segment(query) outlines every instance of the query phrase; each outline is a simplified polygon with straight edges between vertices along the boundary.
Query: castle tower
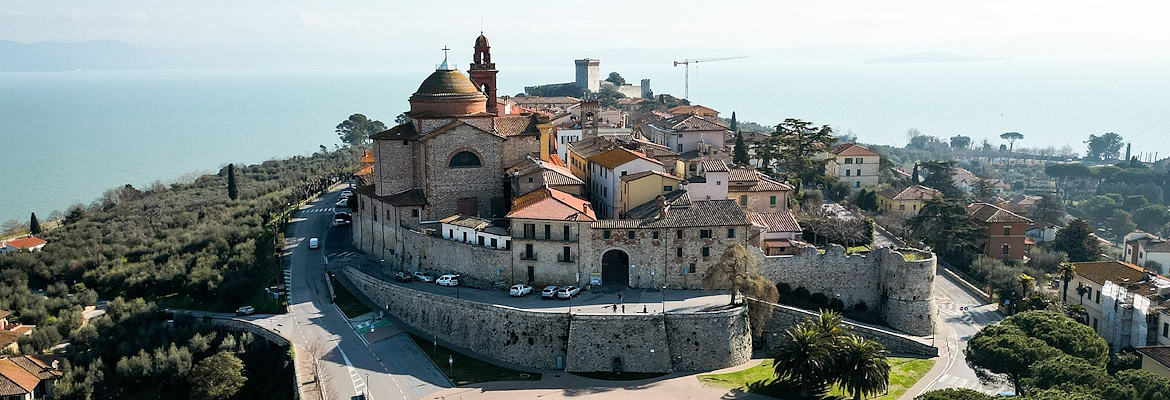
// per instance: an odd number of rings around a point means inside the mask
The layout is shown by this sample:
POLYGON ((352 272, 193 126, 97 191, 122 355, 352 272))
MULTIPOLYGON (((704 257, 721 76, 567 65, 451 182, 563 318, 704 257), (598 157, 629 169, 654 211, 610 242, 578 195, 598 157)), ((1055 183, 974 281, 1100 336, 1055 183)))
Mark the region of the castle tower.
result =
POLYGON ((581 139, 583 140, 597 137, 599 124, 600 112, 600 102, 596 100, 585 100, 580 103, 580 125, 582 133, 581 139))
POLYGON ((473 62, 470 67, 469 74, 469 78, 475 85, 487 98, 487 102, 486 109, 489 114, 498 115, 497 101, 497 89, 496 76, 498 72, 495 67, 495 63, 491 62, 490 47, 488 40, 482 33, 475 41, 473 62))
POLYGON ((575 83, 578 88, 587 90, 592 93, 597 93, 600 89, 599 64, 599 59, 585 59, 575 60, 576 72, 576 76, 575 83))

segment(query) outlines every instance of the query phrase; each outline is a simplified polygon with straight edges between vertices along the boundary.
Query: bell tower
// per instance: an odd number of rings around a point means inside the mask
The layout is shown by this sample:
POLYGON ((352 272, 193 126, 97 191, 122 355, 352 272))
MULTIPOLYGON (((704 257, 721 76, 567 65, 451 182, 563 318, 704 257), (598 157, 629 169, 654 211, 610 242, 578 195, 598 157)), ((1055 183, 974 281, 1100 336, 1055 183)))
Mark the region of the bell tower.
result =
POLYGON ((494 115, 498 115, 497 101, 497 88, 496 77, 497 71, 494 64, 491 60, 490 51, 490 46, 488 40, 482 33, 475 41, 473 62, 470 67, 469 74, 470 79, 475 85, 487 98, 487 113, 494 115))

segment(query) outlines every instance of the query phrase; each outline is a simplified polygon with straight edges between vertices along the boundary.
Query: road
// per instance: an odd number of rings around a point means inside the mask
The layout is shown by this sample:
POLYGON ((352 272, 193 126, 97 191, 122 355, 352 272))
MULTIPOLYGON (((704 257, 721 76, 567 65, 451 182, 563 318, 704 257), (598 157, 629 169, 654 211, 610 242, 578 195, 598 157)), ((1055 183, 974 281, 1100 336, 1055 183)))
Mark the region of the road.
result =
POLYGON ((936 333, 942 361, 945 365, 940 374, 933 378, 922 392, 947 388, 967 388, 994 395, 1003 391, 1011 391, 1010 385, 984 385, 966 363, 963 352, 966 348, 968 340, 984 326, 1001 321, 1003 317, 992 304, 987 304, 962 288, 948 277, 937 272, 934 280, 935 296, 939 320, 942 324, 936 333), (968 306, 968 311, 961 310, 968 306))
MULTIPOLYGON (((332 228, 333 206, 340 193, 337 189, 308 204, 293 216, 284 245, 285 272, 289 288, 289 313, 280 315, 255 317, 254 322, 277 331, 295 343, 298 358, 309 353, 312 347, 321 347, 319 361, 326 377, 322 381, 329 399, 361 399, 364 393, 367 399, 418 399, 452 385, 414 343, 399 330, 378 336, 385 338, 371 343, 356 332, 342 313, 330 301, 324 273, 326 268, 325 254, 348 247, 347 241, 335 239, 349 227, 332 228), (309 249, 308 242, 311 237, 321 238, 321 249, 309 249)), ((308 365, 301 363, 301 376, 308 374, 308 365)), ((307 398, 321 398, 315 393, 306 393, 307 398)))

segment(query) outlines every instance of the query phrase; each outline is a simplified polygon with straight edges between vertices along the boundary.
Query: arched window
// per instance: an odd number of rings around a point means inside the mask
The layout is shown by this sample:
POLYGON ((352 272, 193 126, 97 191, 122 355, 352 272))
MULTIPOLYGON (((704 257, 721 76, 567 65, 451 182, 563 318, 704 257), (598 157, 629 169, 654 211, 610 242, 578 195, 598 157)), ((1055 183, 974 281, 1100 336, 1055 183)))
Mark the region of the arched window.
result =
POLYGON ((467 151, 463 151, 456 154, 450 159, 449 166, 451 168, 476 168, 481 167, 482 164, 479 157, 474 153, 467 151))

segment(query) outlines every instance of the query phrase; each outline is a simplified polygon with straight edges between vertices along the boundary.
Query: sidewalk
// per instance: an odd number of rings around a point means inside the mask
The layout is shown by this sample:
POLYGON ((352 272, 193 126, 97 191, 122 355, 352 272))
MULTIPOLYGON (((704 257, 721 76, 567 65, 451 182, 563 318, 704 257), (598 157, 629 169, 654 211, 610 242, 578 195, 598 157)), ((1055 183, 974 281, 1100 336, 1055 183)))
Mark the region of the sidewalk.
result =
POLYGON ((898 400, 912 400, 919 395, 928 387, 932 385, 944 372, 947 369, 949 357, 954 350, 949 339, 953 331, 949 325, 940 323, 936 333, 935 347, 939 349, 939 355, 933 359, 935 362, 931 369, 901 396, 898 400), (938 343, 938 339, 942 339, 943 343, 938 343))

